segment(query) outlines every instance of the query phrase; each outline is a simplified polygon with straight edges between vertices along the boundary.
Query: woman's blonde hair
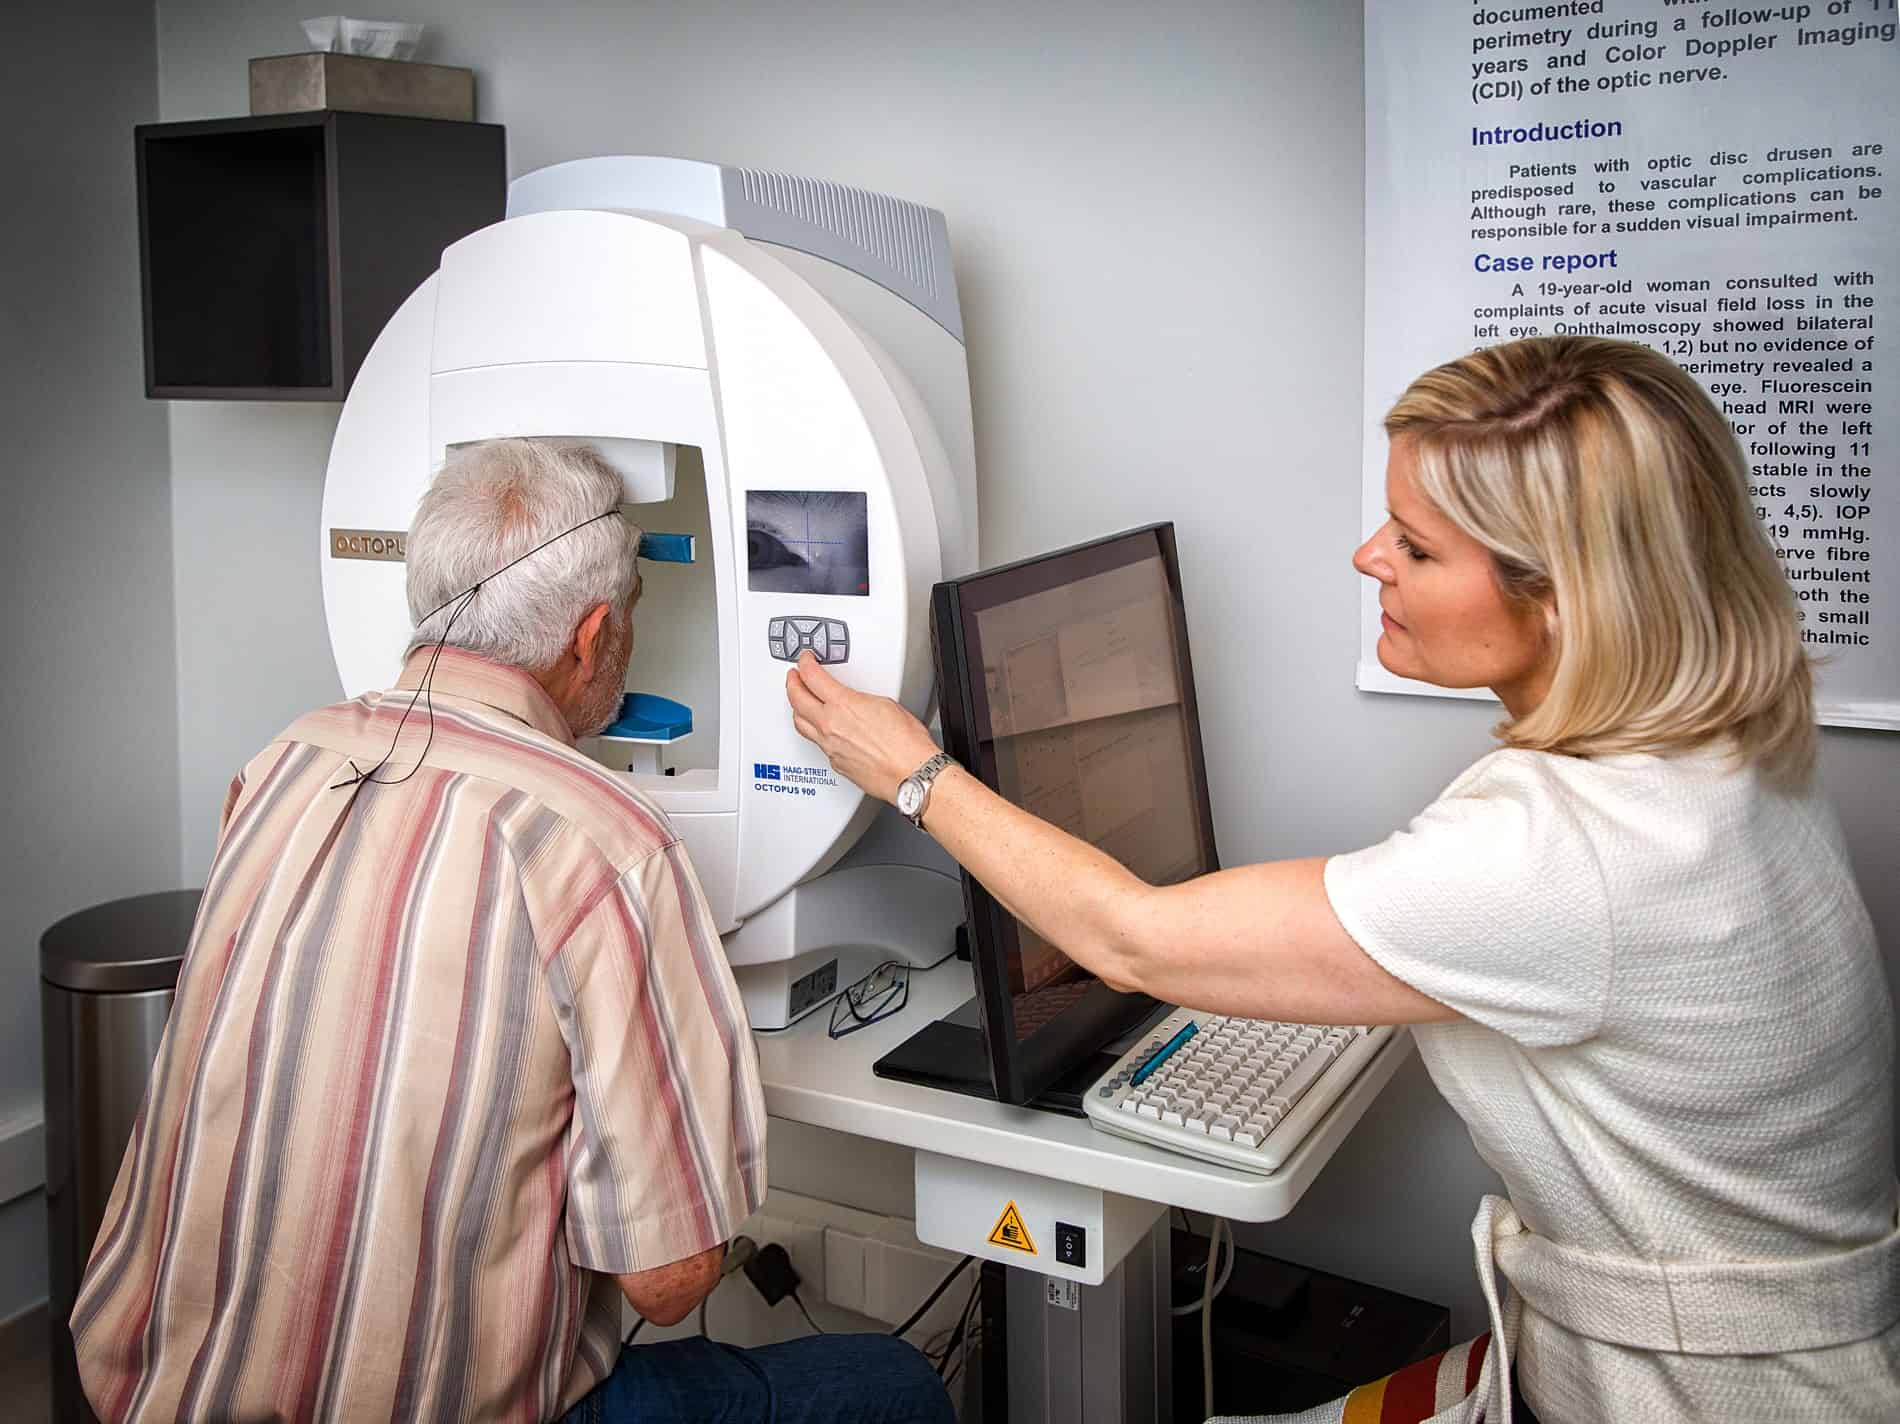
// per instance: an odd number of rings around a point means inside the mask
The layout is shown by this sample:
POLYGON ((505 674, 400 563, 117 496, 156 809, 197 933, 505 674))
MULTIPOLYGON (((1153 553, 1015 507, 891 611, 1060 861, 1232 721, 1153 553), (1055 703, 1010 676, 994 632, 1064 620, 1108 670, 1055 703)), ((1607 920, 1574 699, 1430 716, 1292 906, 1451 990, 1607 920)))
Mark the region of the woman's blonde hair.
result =
POLYGON ((1509 746, 1582 756, 1685 749, 1723 740, 1781 784, 1800 784, 1812 769, 1816 743, 1810 663, 1799 634, 1793 595, 1749 501, 1746 461, 1731 428, 1699 386, 1669 359, 1637 344, 1574 336, 1529 338, 1481 350, 1428 372, 1413 383, 1385 418, 1386 433, 1415 452, 1418 487, 1451 521, 1490 550, 1506 597, 1540 605, 1555 649, 1549 694, 1535 710, 1497 729, 1509 746))

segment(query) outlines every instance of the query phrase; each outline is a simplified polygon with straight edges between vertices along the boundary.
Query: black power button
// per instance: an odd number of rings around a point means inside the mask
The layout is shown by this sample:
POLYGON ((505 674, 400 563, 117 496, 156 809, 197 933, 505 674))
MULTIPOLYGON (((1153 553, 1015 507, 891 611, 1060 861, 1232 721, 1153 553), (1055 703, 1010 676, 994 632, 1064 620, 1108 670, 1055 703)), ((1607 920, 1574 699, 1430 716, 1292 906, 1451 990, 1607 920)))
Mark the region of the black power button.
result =
POLYGON ((1086 1228, 1057 1221, 1055 1225, 1055 1253, 1057 1261, 1063 1265, 1079 1269, 1086 1267, 1086 1228))

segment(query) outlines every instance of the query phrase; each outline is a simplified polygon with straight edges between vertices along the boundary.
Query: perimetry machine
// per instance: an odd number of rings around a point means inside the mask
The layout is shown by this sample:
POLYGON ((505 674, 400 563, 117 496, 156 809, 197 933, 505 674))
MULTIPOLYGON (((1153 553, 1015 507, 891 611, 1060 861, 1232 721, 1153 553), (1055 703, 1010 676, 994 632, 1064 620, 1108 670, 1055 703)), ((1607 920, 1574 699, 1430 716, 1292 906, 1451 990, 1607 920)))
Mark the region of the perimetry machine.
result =
MULTIPOLYGON (((943 215, 916 204, 827 182, 683 159, 607 156, 546 167, 511 184, 506 219, 448 247, 438 270, 403 303, 366 358, 340 416, 324 486, 322 584, 333 650, 346 696, 391 685, 411 629, 399 550, 419 498, 449 450, 507 436, 589 442, 623 475, 625 503, 644 525, 669 516, 691 466, 703 469, 703 538, 710 555, 703 633, 664 667, 647 722, 615 727, 591 749, 634 779, 678 828, 701 879, 755 1028, 781 1028, 885 960, 928 965, 948 953, 964 909, 953 866, 906 824, 842 779, 792 727, 782 683, 806 647, 858 689, 889 696, 927 718, 933 693, 927 608, 934 583, 977 567, 977 510, 969 388, 957 291, 943 215), (693 755, 671 744, 696 724, 693 755)), ((651 677, 649 624, 675 617, 672 607, 642 624, 633 677, 651 677)))
POLYGON ((1125 738, 1164 748, 1174 786, 1140 822, 1180 846, 1125 847, 1126 796, 1082 817, 1081 830, 1142 871, 1165 881, 1214 867, 1171 529, 1162 525, 971 579, 979 567, 970 385, 943 215, 891 197, 775 173, 667 158, 609 157, 558 164, 514 181, 504 220, 454 243, 372 346, 342 411, 327 471, 321 577, 333 651, 347 696, 392 685, 410 635, 402 543, 426 484, 455 447, 514 436, 587 442, 618 471, 647 555, 680 562, 651 565, 626 715, 588 749, 634 782, 674 823, 700 876, 756 1030, 765 1098, 773 1116, 915 1149, 917 1236, 931 1245, 1020 1268, 1007 1273, 1011 1421, 1166 1420, 1170 1410, 1168 1205, 1261 1222, 1289 1212, 1395 1069, 1405 1040, 1364 1047, 1371 1065, 1312 1098, 1297 1144, 1271 1161, 1251 1160, 1255 1124, 1163 1096, 1154 1075, 1225 1065, 1219 1024, 1192 1050, 1186 1021, 1151 1042, 1107 991, 1067 982, 1060 955, 1002 933, 995 911, 930 839, 835 774, 794 728, 783 686, 788 667, 807 648, 854 688, 891 697, 928 721, 941 672, 950 749, 1005 795, 1014 785, 996 744, 1015 738, 1022 772, 1042 742, 1093 736, 1107 758, 1125 738), (985 1003, 973 1021, 969 972, 920 975, 907 1012, 833 1039, 815 1009, 886 961, 929 967, 949 957, 966 914, 966 892, 985 1003), (1108 1050, 1118 1069, 1068 1103, 1070 1116, 1027 1108, 1066 1053, 1133 1025, 1133 1045, 1108 1050), (1053 718, 1034 711, 1049 670, 1039 648, 1113 683, 1053 718), (944 1075, 978 1028, 1016 1060, 946 1093, 944 1075), (932 659, 932 589, 946 641, 932 659), (1008 688, 986 691, 991 671, 1011 659, 1008 688), (1041 1026, 1050 1004, 1063 1012, 1060 1031, 1041 1026))

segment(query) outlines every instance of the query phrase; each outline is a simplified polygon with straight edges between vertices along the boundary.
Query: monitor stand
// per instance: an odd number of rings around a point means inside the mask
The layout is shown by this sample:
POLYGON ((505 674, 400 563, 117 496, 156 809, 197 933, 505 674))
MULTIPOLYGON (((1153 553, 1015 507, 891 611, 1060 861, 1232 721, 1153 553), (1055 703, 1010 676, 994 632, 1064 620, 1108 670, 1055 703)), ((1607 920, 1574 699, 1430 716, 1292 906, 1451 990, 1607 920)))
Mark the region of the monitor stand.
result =
MULTIPOLYGON (((977 1000, 974 995, 954 1012, 926 1026, 872 1065, 876 1076, 995 1100, 977 1000)), ((1159 1005, 1156 1014, 1096 1052, 1054 1083, 1028 1105, 1034 1108, 1079 1117, 1084 1117, 1083 1097, 1152 1022, 1170 1010, 1168 1005, 1159 1005)))

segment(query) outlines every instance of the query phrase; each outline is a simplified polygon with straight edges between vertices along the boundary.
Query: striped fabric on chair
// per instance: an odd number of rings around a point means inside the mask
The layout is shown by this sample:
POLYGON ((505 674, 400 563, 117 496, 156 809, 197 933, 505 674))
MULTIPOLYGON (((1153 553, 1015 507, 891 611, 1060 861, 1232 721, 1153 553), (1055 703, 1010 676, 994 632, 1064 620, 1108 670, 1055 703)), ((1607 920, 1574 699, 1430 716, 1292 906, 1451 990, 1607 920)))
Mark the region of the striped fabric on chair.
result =
POLYGON ((1452 1421, 1480 1417, 1481 1409, 1471 1395, 1478 1385, 1491 1334, 1486 1334, 1403 1368, 1383 1378, 1358 1387, 1344 1397, 1296 1414, 1209 1419, 1208 1424, 1421 1424, 1441 1417, 1452 1421))

